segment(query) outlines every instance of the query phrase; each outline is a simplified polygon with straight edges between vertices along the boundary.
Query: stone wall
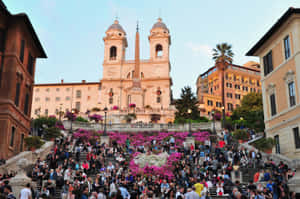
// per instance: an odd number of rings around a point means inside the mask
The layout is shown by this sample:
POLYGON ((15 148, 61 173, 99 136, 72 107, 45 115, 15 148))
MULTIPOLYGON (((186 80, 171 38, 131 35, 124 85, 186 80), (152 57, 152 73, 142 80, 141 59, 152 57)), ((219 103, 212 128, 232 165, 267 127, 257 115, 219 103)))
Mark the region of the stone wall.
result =
POLYGON ((46 142, 41 148, 34 151, 25 151, 11 158, 6 161, 6 164, 0 166, 0 172, 1 174, 12 171, 16 171, 18 170, 17 163, 19 160, 23 158, 27 160, 29 164, 34 164, 39 156, 42 159, 44 159, 50 152, 53 147, 54 143, 55 142, 50 141, 48 142, 46 142))

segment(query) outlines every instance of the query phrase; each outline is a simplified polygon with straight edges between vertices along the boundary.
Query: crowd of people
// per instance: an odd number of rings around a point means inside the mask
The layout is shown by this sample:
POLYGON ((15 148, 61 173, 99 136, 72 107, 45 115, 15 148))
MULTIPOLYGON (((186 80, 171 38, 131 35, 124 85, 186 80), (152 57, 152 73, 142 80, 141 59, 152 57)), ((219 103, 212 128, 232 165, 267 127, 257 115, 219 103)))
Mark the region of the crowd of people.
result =
MULTIPOLYGON (((281 199, 296 198, 296 194, 290 192, 286 182, 294 175, 295 171, 282 162, 275 164, 271 159, 264 161, 260 152, 250 151, 233 143, 229 132, 225 131, 223 136, 208 140, 201 144, 195 145, 183 145, 174 149, 175 140, 172 136, 167 140, 159 142, 154 139, 151 143, 139 146, 131 146, 128 139, 125 145, 120 145, 112 139, 110 145, 90 142, 80 139, 75 139, 71 136, 57 140, 54 148, 45 160, 38 159, 32 169, 28 174, 37 185, 36 187, 29 185, 21 191, 21 199, 25 198, 30 193, 31 199, 40 198, 53 198, 59 194, 58 198, 69 199, 99 199, 114 198, 118 199, 141 198, 146 199, 151 198, 174 199, 203 199, 210 198, 214 195, 237 199, 243 198, 260 199, 281 199), (129 164, 133 153, 138 152, 151 154, 154 149, 168 153, 179 152, 183 154, 180 161, 174 162, 173 169, 174 179, 166 176, 144 175, 132 175, 129 164), (240 182, 240 171, 244 168, 252 168, 258 170, 253 177, 247 184, 240 182)), ((0 192, 12 198, 12 190, 8 180, 2 178, 0 192)))

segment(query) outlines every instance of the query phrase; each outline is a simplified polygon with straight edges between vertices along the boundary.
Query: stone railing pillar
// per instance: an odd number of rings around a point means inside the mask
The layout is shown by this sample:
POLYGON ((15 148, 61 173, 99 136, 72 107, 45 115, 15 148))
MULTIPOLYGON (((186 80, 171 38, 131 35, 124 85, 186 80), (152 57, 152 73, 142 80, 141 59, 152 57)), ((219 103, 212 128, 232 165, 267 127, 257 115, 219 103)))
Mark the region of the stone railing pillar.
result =
POLYGON ((31 179, 26 176, 26 172, 25 169, 28 165, 29 163, 27 159, 23 158, 17 162, 18 169, 17 174, 17 175, 10 180, 10 185, 11 185, 13 190, 13 194, 18 198, 21 190, 26 187, 27 184, 30 183, 31 183, 31 179))

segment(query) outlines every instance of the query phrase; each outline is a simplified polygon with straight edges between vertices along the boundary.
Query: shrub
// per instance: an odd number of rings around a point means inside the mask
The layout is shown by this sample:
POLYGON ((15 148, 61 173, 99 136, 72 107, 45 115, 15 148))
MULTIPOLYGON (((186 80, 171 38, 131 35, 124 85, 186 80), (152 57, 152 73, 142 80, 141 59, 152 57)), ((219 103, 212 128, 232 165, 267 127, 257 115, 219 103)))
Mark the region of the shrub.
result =
POLYGON ((99 121, 103 121, 103 120, 102 116, 97 114, 92 114, 94 115, 90 115, 88 116, 91 121, 95 121, 97 124, 99 121))
POLYGON ((44 135, 44 139, 47 140, 55 139, 56 138, 62 136, 62 135, 59 129, 55 127, 51 127, 51 128, 46 129, 46 134, 44 135))
POLYGON ((236 140, 240 140, 247 141, 249 137, 247 132, 244 130, 239 129, 233 132, 233 136, 236 140))
POLYGON ((88 120, 80 116, 78 116, 75 121, 80 122, 88 122, 88 120))
POLYGON ((253 143, 253 146, 259 150, 265 151, 271 149, 272 149, 275 144, 275 140, 274 139, 269 137, 270 138, 263 138, 258 140, 253 143))
POLYGON ((41 139, 39 136, 32 136, 30 137, 26 137, 24 140, 27 147, 32 149, 33 148, 37 149, 41 148, 41 147, 45 142, 42 140, 41 139))
POLYGON ((49 127, 53 127, 55 126, 57 121, 56 117, 47 117, 41 116, 43 117, 39 117, 33 120, 33 124, 35 128, 41 128, 44 126, 42 125, 47 125, 48 129, 49 127))

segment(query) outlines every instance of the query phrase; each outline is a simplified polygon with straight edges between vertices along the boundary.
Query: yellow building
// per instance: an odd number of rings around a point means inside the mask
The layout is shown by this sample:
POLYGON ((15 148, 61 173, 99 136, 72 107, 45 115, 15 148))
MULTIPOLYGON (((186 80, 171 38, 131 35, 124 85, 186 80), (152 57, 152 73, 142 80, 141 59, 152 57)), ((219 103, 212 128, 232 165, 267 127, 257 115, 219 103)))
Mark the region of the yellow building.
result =
POLYGON ((275 153, 280 153, 292 158, 300 158, 300 138, 299 134, 300 118, 300 106, 299 102, 300 82, 300 13, 300 9, 290 8, 271 28, 252 48, 246 55, 249 56, 258 56, 262 65, 264 70, 261 73, 265 122, 267 136, 275 138, 276 142, 275 153))
MULTIPOLYGON (((242 98, 250 92, 261 92, 260 73, 260 66, 258 63, 250 61, 252 62, 248 62, 242 66, 233 64, 227 67, 225 71, 224 91, 225 97, 225 112, 230 114, 236 107, 240 106, 240 102, 242 98)), ((215 65, 205 72, 198 77, 196 85, 197 87, 197 94, 199 101, 200 111, 200 115, 203 116, 210 117, 212 110, 217 110, 221 112, 223 107, 222 102, 222 75, 221 71, 215 65)))

